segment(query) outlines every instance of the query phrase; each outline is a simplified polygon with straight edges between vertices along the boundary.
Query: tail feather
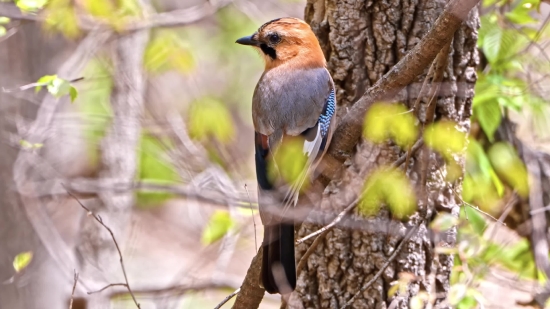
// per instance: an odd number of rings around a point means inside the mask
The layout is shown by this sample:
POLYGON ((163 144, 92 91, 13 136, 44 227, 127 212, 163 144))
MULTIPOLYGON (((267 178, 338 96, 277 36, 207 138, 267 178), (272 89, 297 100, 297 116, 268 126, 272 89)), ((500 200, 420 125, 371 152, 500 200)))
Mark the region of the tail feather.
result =
POLYGON ((294 246, 294 226, 290 223, 282 223, 274 225, 265 226, 264 240, 263 245, 262 282, 265 289, 268 293, 273 294, 277 293, 284 294, 291 292, 296 288, 296 270, 294 246))

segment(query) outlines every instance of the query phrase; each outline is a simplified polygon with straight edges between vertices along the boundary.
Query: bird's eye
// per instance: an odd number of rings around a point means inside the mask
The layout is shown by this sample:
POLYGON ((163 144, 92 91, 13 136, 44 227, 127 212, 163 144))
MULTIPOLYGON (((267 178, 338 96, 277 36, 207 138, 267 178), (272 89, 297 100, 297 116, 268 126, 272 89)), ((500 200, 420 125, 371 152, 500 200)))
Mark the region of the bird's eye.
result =
POLYGON ((279 42, 281 40, 278 34, 274 33, 275 34, 270 34, 268 37, 268 38, 270 42, 271 43, 275 44, 279 42))

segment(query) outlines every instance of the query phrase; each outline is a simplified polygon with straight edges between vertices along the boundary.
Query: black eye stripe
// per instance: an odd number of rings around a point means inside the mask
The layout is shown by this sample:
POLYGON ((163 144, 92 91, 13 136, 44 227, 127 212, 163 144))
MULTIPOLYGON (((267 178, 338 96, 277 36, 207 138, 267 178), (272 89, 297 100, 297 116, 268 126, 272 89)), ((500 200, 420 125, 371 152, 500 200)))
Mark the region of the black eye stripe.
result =
POLYGON ((276 51, 274 48, 270 47, 265 44, 261 44, 260 47, 263 53, 267 55, 274 60, 276 59, 276 51))

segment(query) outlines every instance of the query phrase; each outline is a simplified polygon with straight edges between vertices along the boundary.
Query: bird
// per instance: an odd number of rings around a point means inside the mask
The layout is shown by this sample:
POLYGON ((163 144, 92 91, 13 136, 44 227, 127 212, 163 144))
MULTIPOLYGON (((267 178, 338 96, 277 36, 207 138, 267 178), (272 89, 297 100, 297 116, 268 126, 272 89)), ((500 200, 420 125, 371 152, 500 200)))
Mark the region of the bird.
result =
POLYGON ((253 35, 240 38, 235 43, 251 46, 258 50, 264 61, 265 68, 255 88, 252 100, 252 117, 255 133, 254 137, 256 174, 258 185, 259 212, 264 229, 261 281, 261 285, 270 294, 288 294, 296 289, 296 271, 294 231, 295 218, 290 215, 290 208, 296 205, 302 187, 308 178, 311 181, 322 157, 328 148, 336 123, 335 116, 337 107, 334 83, 327 68, 325 57, 318 41, 310 26, 300 18, 284 17, 265 22, 253 35), (291 160, 277 160, 277 154, 282 152, 286 144, 298 145, 299 151, 293 153, 291 160), (281 176, 286 165, 292 165, 299 161, 300 172, 294 179, 285 179, 281 176))

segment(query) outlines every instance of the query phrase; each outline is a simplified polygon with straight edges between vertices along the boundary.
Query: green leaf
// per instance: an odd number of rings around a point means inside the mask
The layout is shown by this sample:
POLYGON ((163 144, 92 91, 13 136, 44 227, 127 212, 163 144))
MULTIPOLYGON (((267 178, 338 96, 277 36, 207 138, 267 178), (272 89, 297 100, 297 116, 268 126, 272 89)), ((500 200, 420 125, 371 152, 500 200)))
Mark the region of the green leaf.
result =
POLYGON ((2 16, 0 16, 0 24, 7 24, 11 21, 10 18, 2 16))
POLYGON ((211 97, 203 97, 193 102, 188 114, 189 128, 189 133, 192 138, 205 141, 212 137, 223 143, 228 143, 234 136, 234 131, 233 121, 230 113, 226 106, 218 99, 211 97))
POLYGON ((61 33, 66 37, 70 39, 77 38, 81 33, 78 20, 73 6, 66 3, 57 3, 57 0, 54 7, 53 2, 52 3, 45 12, 46 19, 44 25, 47 30, 53 31, 57 31, 61 33))
POLYGON ((504 142, 500 142, 491 146, 488 152, 488 156, 492 164, 497 172, 511 187, 515 189, 518 194, 523 197, 527 197, 529 193, 528 175, 527 170, 523 162, 520 158, 512 145, 504 142))
POLYGON ((26 251, 28 252, 23 252, 16 255, 13 261, 13 267, 17 273, 18 273, 25 269, 30 263, 34 254, 30 251, 26 251))
POLYGON ((71 85, 69 91, 71 102, 74 102, 78 96, 78 92, 76 88, 75 87, 71 85))
MULTIPOLYGON (((480 172, 483 177, 491 180, 497 192, 500 197, 504 194, 504 185, 498 177, 489 159, 480 143, 476 139, 471 139, 469 145, 468 144, 466 163, 468 173, 473 174, 480 172)), ((470 199, 464 199, 470 201, 470 199)))
POLYGON ((490 63, 495 63, 498 59, 499 52, 500 52, 502 36, 503 36, 504 30, 498 27, 493 27, 486 33, 484 38, 483 43, 482 49, 487 59, 490 63))
POLYGON ((230 216, 228 212, 224 210, 218 210, 213 213, 206 227, 203 232, 201 240, 203 244, 208 245, 222 238, 232 227, 234 223, 230 216))
POLYGON ((474 112, 478 121, 491 143, 494 139, 494 134, 499 126, 501 122, 502 118, 500 107, 497 101, 488 101, 483 104, 478 105, 474 108, 474 112))
MULTIPOLYGON (((279 174, 287 184, 295 184, 301 181, 304 174, 307 161, 307 157, 303 153, 303 142, 297 139, 288 139, 287 141, 283 141, 282 145, 279 146, 274 156, 274 160, 271 160, 268 169, 268 177, 275 182, 279 174)), ((304 182, 300 189, 300 190, 304 190, 307 188, 308 182, 304 182)))
POLYGON ((441 121, 427 127, 424 133, 424 140, 428 146, 437 151, 449 161, 452 160, 452 156, 457 153, 464 151, 466 146, 466 134, 457 130, 455 122, 445 121, 441 121))
POLYGON ((145 66, 148 71, 159 73, 171 70, 176 70, 184 74, 192 71, 195 67, 195 63, 190 46, 177 35, 174 31, 164 30, 159 33, 148 45, 145 52, 144 59, 145 66))
POLYGON ((57 79, 57 75, 45 75, 38 79, 37 84, 40 84, 35 87, 35 92, 39 92, 42 88, 42 85, 48 86, 53 80, 57 79))
POLYGON ((470 224, 474 231, 475 232, 480 236, 482 236, 485 231, 487 227, 487 223, 485 218, 476 210, 471 208, 470 206, 464 205, 461 209, 462 218, 467 220, 470 224))
POLYGON ((20 9, 25 12, 35 12, 44 7, 48 2, 48 0, 16 0, 15 3, 19 9, 20 9))
MULTIPOLYGON (((137 177, 140 182, 162 185, 172 185, 177 184, 180 178, 176 168, 169 158, 167 154, 168 149, 171 145, 168 140, 163 142, 152 136, 144 133, 141 138, 139 152, 139 163, 137 177)), ((140 190, 136 194, 137 205, 141 208, 146 208, 160 205, 175 196, 171 193, 140 190)))
POLYGON ((6 36, 7 31, 5 27, 4 26, 0 26, 0 37, 4 36, 5 34, 6 36))
POLYGON ((496 21, 484 20, 485 24, 490 23, 489 29, 484 32, 484 36, 481 45, 483 52, 487 59, 494 69, 496 69, 510 61, 512 57, 529 43, 527 38, 522 35, 518 30, 512 29, 501 28, 496 21))
POLYGON ((414 191, 407 177, 401 170, 382 168, 373 172, 367 180, 364 187, 364 195, 359 205, 359 211, 366 216, 373 216, 377 214, 382 203, 386 203, 395 217, 402 219, 412 214, 416 209, 416 199, 414 191))
POLYGON ((512 22, 519 25, 523 25, 537 22, 537 20, 531 17, 530 13, 536 10, 540 4, 540 1, 525 0, 522 1, 510 11, 505 13, 506 18, 507 18, 512 22))
POLYGON ((405 106, 401 104, 381 103, 375 103, 369 110, 365 118, 365 122, 363 134, 366 138, 378 143, 384 142, 388 139, 393 139, 397 145, 405 148, 413 144, 417 138, 418 131, 415 125, 416 120, 414 114, 407 110, 405 106))

